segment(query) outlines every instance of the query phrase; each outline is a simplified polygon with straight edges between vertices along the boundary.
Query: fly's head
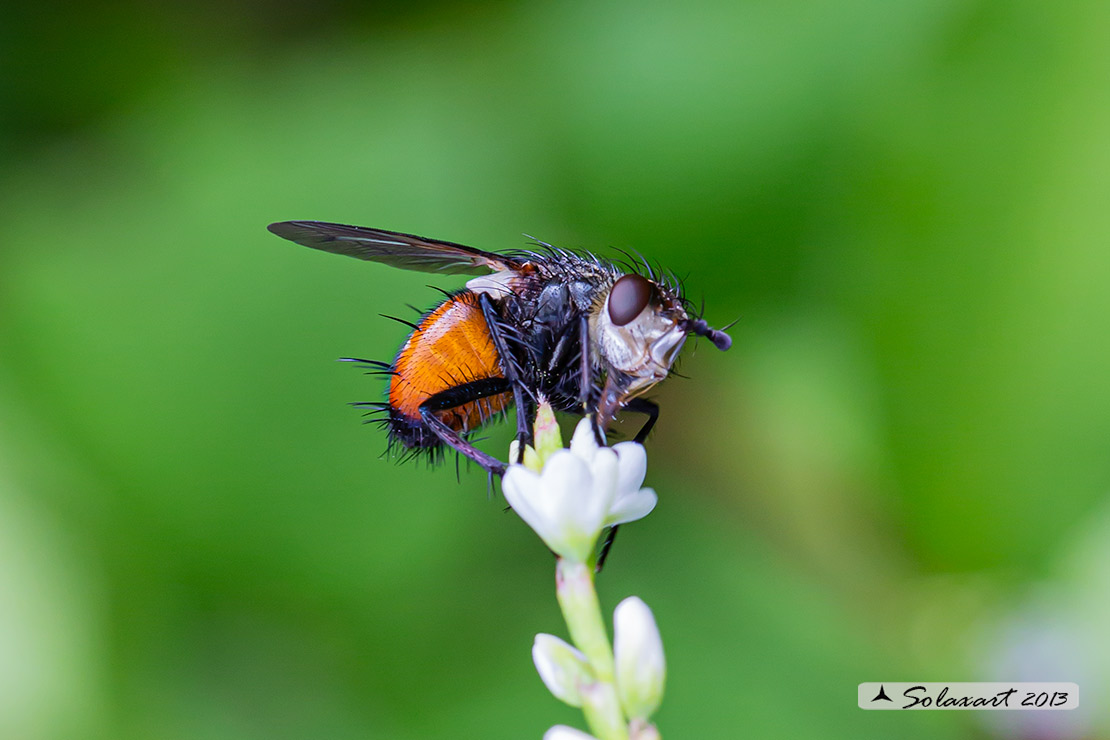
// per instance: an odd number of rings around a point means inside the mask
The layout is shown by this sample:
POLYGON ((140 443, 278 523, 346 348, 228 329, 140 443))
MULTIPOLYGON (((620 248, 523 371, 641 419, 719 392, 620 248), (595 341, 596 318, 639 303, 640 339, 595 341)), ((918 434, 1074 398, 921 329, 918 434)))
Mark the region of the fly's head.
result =
POLYGON ((673 289, 638 274, 624 274, 616 279, 593 314, 590 331, 596 339, 596 352, 603 365, 619 372, 626 380, 621 391, 624 399, 631 398, 645 391, 668 375, 688 335, 693 334, 707 337, 721 350, 728 349, 732 340, 722 331, 710 328, 703 319, 690 317, 681 298, 673 289))

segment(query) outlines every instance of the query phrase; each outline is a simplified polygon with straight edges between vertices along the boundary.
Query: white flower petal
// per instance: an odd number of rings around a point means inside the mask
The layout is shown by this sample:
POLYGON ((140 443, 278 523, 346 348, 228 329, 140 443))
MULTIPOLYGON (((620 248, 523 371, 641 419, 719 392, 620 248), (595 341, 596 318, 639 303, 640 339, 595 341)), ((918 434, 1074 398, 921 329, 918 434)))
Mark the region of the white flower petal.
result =
POLYGON ((640 519, 648 515, 657 504, 658 498, 653 489, 649 488, 644 488, 637 491, 620 496, 610 508, 605 524, 609 526, 626 523, 640 519))
POLYGON ((543 504, 540 488, 541 476, 520 465, 512 464, 508 469, 502 479, 502 490, 507 502, 526 523, 544 539, 551 533, 553 523, 549 514, 543 504))
POLYGON ((647 456, 643 445, 632 441, 625 441, 617 444, 612 447, 619 457, 619 468, 618 491, 623 492, 639 490, 643 484, 646 475, 647 461, 647 456))
POLYGON ((548 545, 559 555, 582 562, 590 555, 601 530, 608 511, 608 500, 599 500, 594 494, 594 480, 589 466, 577 456, 566 450, 558 450, 549 459, 542 475, 543 498, 547 501, 556 503, 550 517, 560 525, 556 542, 545 538, 548 545))
POLYGON ((534 507, 531 500, 536 496, 535 492, 539 485, 540 475, 519 464, 510 464, 502 479, 502 489, 507 501, 513 509, 519 513, 524 509, 531 511, 534 507))
POLYGON ((600 448, 596 452, 590 467, 592 476, 592 484, 593 488, 590 504, 595 511, 590 513, 598 515, 598 523, 602 524, 617 496, 618 462, 617 455, 609 448, 600 448))
POLYGON ((585 416, 577 425, 570 443, 570 449, 574 454, 588 462, 592 460, 599 447, 594 431, 591 417, 585 416))
POLYGON ((614 653, 617 689, 622 706, 629 718, 646 720, 658 707, 662 699, 665 677, 665 662, 662 643, 652 612, 639 597, 628 597, 617 606, 614 615, 614 653))
POLYGON ((543 740, 597 740, 595 737, 579 730, 567 726, 559 725, 550 728, 544 735, 543 740))
POLYGON ((584 461, 567 449, 558 449, 550 456, 545 465, 542 475, 545 481, 551 481, 560 486, 568 484, 581 483, 584 479, 588 480, 589 474, 589 465, 584 461))

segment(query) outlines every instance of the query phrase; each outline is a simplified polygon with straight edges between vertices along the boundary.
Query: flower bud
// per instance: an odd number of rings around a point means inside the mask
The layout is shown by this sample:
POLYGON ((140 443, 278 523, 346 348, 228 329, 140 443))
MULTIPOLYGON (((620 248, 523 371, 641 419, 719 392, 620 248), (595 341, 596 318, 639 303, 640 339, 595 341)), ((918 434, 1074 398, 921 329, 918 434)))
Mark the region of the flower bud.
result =
POLYGON ((583 704, 579 688, 595 681, 592 672, 584 655, 568 643, 553 635, 540 633, 535 638, 532 654, 535 666, 543 682, 555 697, 573 707, 579 707, 583 704))
POLYGON ((661 736, 657 728, 646 720, 636 719, 631 722, 629 726, 629 740, 661 740, 661 736))
POLYGON ((534 447, 540 468, 555 451, 563 447, 561 433, 552 406, 548 401, 544 400, 539 405, 533 426, 534 434, 534 447))
POLYGON ((645 720, 655 712, 662 699, 665 677, 665 664, 662 643, 652 612, 639 597, 628 597, 616 607, 614 618, 614 652, 617 689, 621 704, 629 718, 645 720))

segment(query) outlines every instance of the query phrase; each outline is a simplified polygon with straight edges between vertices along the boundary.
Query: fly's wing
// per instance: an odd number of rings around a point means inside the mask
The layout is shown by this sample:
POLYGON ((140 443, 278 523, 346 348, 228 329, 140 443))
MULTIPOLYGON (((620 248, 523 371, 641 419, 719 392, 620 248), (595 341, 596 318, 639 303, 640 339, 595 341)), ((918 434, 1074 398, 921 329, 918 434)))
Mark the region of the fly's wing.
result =
POLYGON ((415 235, 370 228, 315 221, 286 221, 269 224, 268 230, 279 236, 305 246, 328 252, 345 255, 409 270, 447 274, 484 274, 490 271, 516 270, 521 263, 513 258, 449 242, 426 239, 415 235))

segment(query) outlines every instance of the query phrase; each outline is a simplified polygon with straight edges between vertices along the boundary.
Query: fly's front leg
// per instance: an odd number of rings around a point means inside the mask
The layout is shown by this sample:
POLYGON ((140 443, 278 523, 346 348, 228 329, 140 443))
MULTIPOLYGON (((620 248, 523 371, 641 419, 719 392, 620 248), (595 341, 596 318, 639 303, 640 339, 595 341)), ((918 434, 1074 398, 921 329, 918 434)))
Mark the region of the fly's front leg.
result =
POLYGON ((608 380, 602 390, 602 396, 595 404, 592 400, 594 386, 590 353, 590 342, 589 321, 587 315, 582 315, 579 320, 580 350, 580 378, 579 401, 582 409, 582 413, 590 418, 596 441, 600 446, 605 446, 607 442, 605 434, 608 424, 600 408, 606 394, 606 390, 610 387, 608 380))
POLYGON ((580 376, 579 403, 585 415, 589 413, 589 404, 592 387, 590 352, 589 320, 587 315, 583 315, 579 318, 580 376))
POLYGON ((422 403, 419 408, 422 420, 427 427, 448 446, 476 462, 492 475, 503 476, 507 465, 475 447, 466 440, 453 428, 438 416, 439 412, 447 411, 492 396, 507 392, 511 387, 505 378, 489 378, 464 384, 435 394, 422 403))
POLYGON ((641 398, 634 398, 625 405, 625 410, 641 413, 647 415, 648 419, 636 435, 634 441, 642 444, 658 420, 659 412, 659 406, 655 402, 641 398))
POLYGON ((526 389, 520 376, 521 372, 509 350, 490 296, 482 292, 479 301, 491 340, 498 355, 500 365, 506 379, 512 388, 516 407, 517 429, 517 463, 523 463, 525 446, 532 444, 531 405, 525 397, 526 389))

